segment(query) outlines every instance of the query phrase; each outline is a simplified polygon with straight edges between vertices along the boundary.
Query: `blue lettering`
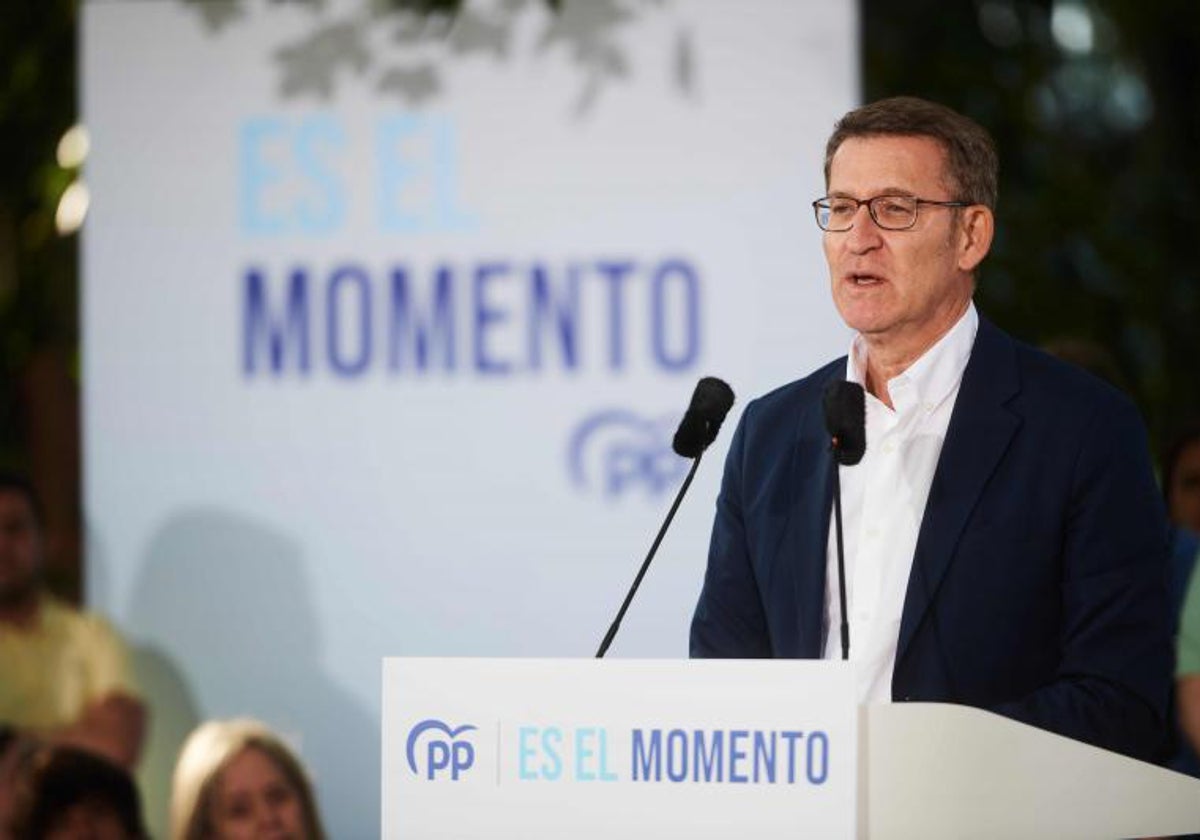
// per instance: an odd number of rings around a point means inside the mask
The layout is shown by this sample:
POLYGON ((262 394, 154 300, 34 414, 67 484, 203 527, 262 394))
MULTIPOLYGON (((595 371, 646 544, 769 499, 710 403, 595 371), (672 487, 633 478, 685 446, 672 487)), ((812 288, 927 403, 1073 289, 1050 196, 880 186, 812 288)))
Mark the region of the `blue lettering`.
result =
POLYGON ((796 780, 795 763, 796 765, 796 741, 804 737, 803 732, 795 731, 784 731, 780 733, 787 743, 788 764, 787 777, 788 784, 794 784, 796 780))
POLYGON ((662 263, 655 272, 652 279, 651 310, 651 334, 655 358, 659 365, 667 370, 675 371, 684 370, 696 363, 699 351, 700 336, 699 295, 699 284, 697 276, 689 264, 680 259, 662 263), (676 323, 682 324, 684 330, 681 347, 673 354, 668 347, 668 282, 669 278, 676 278, 682 301, 682 318, 677 318, 676 323))
POLYGON ((504 279, 509 269, 507 265, 495 263, 478 265, 474 277, 474 298, 475 328, 474 341, 476 369, 481 373, 501 375, 510 373, 512 363, 491 357, 488 352, 488 332, 497 325, 508 320, 508 312, 489 304, 487 292, 490 282, 497 279, 504 279))
POLYGON ((616 781, 617 777, 616 773, 609 769, 607 758, 608 754, 607 749, 607 730, 599 729, 599 780, 607 782, 616 781))
POLYGON ((531 266, 530 279, 531 284, 530 295, 529 339, 528 352, 530 369, 541 370, 543 356, 542 351, 544 330, 556 331, 564 367, 570 371, 578 367, 577 327, 579 316, 578 271, 573 265, 568 270, 564 300, 556 301, 553 296, 552 285, 546 268, 539 264, 531 266))
POLYGON ((250 269, 245 273, 243 329, 243 372, 247 375, 257 374, 259 354, 265 352, 269 359, 269 372, 279 375, 289 366, 289 358, 301 374, 308 374, 310 366, 309 341, 310 327, 308 297, 308 276, 304 269, 296 268, 289 278, 285 313, 273 318, 268 301, 267 281, 264 273, 257 269, 250 269))
POLYGON ((452 753, 451 776, 452 780, 456 780, 460 774, 471 767, 474 762, 474 747, 471 743, 464 741, 458 741, 453 744, 452 753))
POLYGON ((667 738, 667 777, 674 782, 680 782, 686 780, 688 773, 688 766, 689 748, 687 732, 679 729, 669 731, 667 738))
POLYGON ((590 746, 591 739, 595 737, 596 731, 591 728, 580 728, 575 731, 575 777, 577 781, 595 781, 596 777, 595 773, 590 768, 590 760, 595 753, 590 746))
POLYGON ((392 371, 403 370, 409 346, 412 353, 414 369, 424 373, 431 365, 431 357, 436 350, 442 370, 453 371, 455 367, 455 341, 453 293, 453 275, 447 266, 437 268, 430 307, 422 308, 417 306, 410 288, 408 274, 404 268, 394 268, 391 278, 391 308, 389 328, 389 366, 392 371))
MULTIPOLYGON (((634 729, 632 733, 632 780, 679 783, 691 780, 696 783, 773 784, 785 782, 780 751, 781 741, 787 753, 786 784, 796 784, 798 780, 798 762, 805 758, 809 784, 820 785, 827 780, 829 755, 828 737, 822 732, 814 732, 808 738, 806 755, 799 755, 799 744, 805 737, 805 732, 794 730, 686 730, 634 729)), ((582 741, 578 740, 579 767, 594 754, 582 741)), ((595 778, 594 774, 577 772, 577 776, 585 781, 595 778)), ((600 730, 602 754, 604 732, 600 730)), ((597 730, 583 730, 590 736, 597 730)))
POLYGON ((632 735, 632 780, 659 781, 661 777, 661 734, 659 730, 651 730, 648 743, 644 739, 643 731, 639 729, 634 729, 632 735))
POLYGON ((423 227, 421 217, 412 210, 402 206, 399 198, 412 192, 406 187, 417 178, 419 168, 406 164, 397 150, 403 140, 419 132, 422 123, 418 117, 410 115, 401 115, 382 120, 377 130, 378 184, 377 200, 380 227, 385 231, 407 233, 420 231, 423 227))
POLYGON ((806 743, 807 751, 806 773, 809 782, 816 785, 822 784, 826 781, 828 769, 828 752, 829 748, 827 734, 821 731, 815 731, 810 733, 806 743))
POLYGON ((529 781, 537 780, 538 776, 537 772, 531 768, 530 764, 536 755, 536 749, 530 742, 538 733, 537 727, 519 727, 518 741, 519 745, 518 754, 518 773, 520 780, 529 781))
POLYGON ((377 128, 376 145, 379 169, 377 203, 380 226, 386 231, 408 233, 436 230, 454 231, 467 230, 474 226, 475 219, 460 209, 457 202, 456 146, 453 126, 446 118, 426 118, 405 114, 384 119, 377 128), (425 144, 424 155, 414 154, 411 146, 414 141, 425 144))
POLYGON ((428 744, 427 757, 427 779, 434 779, 437 771, 450 766, 451 756, 450 745, 443 741, 432 741, 428 744))
POLYGON ((325 153, 340 151, 345 145, 345 138, 340 126, 333 117, 327 115, 313 117, 302 121, 297 132, 295 149, 297 166, 314 188, 318 197, 299 200, 296 211, 299 230, 307 235, 329 233, 342 226, 346 212, 346 204, 337 175, 326 165, 325 153))
POLYGON ((767 733, 760 731, 754 731, 754 762, 753 779, 756 784, 760 781, 760 769, 768 782, 775 783, 775 768, 776 732, 767 733))
POLYGON ((356 376, 366 369, 370 361, 372 345, 371 340, 371 291, 369 278, 365 272, 358 267, 348 266, 335 271, 327 288, 326 316, 327 320, 327 350, 331 367, 341 376, 356 376), (357 306, 351 305, 350 316, 357 314, 357 324, 352 317, 351 335, 357 337, 357 346, 352 352, 346 353, 342 336, 344 295, 342 289, 350 289, 357 306))
POLYGON ((239 199, 240 219, 243 230, 252 235, 278 235, 292 233, 311 235, 330 233, 342 225, 346 214, 346 201, 338 175, 330 166, 329 159, 345 148, 346 140, 342 128, 331 115, 318 115, 301 120, 293 130, 281 117, 261 117, 248 119, 242 124, 239 136, 239 199), (305 184, 309 189, 306 194, 301 189, 305 184))
POLYGON ((457 205, 457 144, 453 124, 447 118, 435 118, 433 128, 434 147, 433 152, 433 205, 437 227, 449 231, 470 230, 476 226, 477 220, 457 205))
POLYGON ((739 772, 739 765, 746 757, 746 752, 740 744, 748 738, 749 732, 745 730, 734 730, 729 733, 730 756, 729 771, 729 781, 735 783, 745 783, 750 781, 744 772, 739 772))
POLYGON ((562 776, 562 761, 560 749, 563 740, 561 730, 557 727, 547 727, 542 733, 542 750, 547 759, 541 766, 541 777, 551 781, 557 781, 562 776))
POLYGON ((630 261, 616 262, 601 261, 595 266, 608 282, 609 321, 609 367, 614 370, 618 370, 624 365, 624 331, 623 326, 624 294, 624 283, 634 268, 630 261))
MULTIPOLYGON (((694 273, 686 277, 676 268, 640 269, 630 262, 569 263, 556 272, 539 262, 518 266, 498 261, 460 267, 437 263, 419 272, 404 264, 392 266, 377 280, 363 264, 337 264, 319 276, 303 265, 272 283, 266 268, 250 267, 243 272, 242 366, 246 374, 308 372, 323 363, 335 377, 361 377, 384 365, 389 373, 455 373, 463 351, 469 355, 465 369, 486 377, 536 374, 548 368, 574 374, 591 361, 592 367, 623 371, 631 365, 626 306, 632 304, 624 291, 635 278, 641 280, 658 325, 646 344, 637 345, 642 362, 672 374, 698 361, 699 325, 680 319, 696 308, 669 302, 679 295, 654 290, 694 285, 694 273), (600 311, 585 312, 585 282, 601 284, 600 311), (589 324, 601 332, 597 346, 582 341, 589 324)), ((640 465, 638 452, 629 452, 631 469, 640 465)))
POLYGON ((715 782, 723 782, 723 730, 712 731, 710 745, 706 748, 704 731, 695 729, 694 734, 695 754, 693 763, 695 769, 696 781, 715 782))
POLYGON ((269 163, 263 146, 286 135, 286 129, 282 120, 277 118, 253 118, 245 121, 241 127, 239 141, 239 195, 240 217, 243 229, 251 234, 266 235, 282 233, 285 228, 285 222, 280 216, 269 214, 264 206, 263 193, 280 180, 280 171, 269 163))

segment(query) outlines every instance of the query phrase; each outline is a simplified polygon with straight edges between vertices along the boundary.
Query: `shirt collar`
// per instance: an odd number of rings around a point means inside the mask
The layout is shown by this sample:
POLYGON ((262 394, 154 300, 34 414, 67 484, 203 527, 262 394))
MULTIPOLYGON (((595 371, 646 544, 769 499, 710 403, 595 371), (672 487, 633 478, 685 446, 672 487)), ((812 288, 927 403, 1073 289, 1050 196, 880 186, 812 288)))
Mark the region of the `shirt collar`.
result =
MULTIPOLYGON (((904 413, 908 407, 920 404, 926 411, 932 411, 954 392, 960 382, 968 361, 978 328, 979 318, 973 300, 957 322, 931 347, 902 373, 888 381, 888 390, 898 413, 904 413)), ((848 357, 846 379, 865 386, 867 346, 861 334, 855 334, 848 357)))

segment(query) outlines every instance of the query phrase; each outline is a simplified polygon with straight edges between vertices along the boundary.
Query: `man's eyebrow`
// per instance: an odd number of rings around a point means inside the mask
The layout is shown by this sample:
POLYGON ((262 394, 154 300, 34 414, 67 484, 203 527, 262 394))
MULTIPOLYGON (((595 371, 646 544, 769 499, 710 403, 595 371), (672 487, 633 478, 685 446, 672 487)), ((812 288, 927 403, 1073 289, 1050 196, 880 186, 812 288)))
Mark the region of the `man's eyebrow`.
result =
MULTIPOLYGON (((890 186, 882 189, 867 198, 886 196, 896 196, 915 197, 916 193, 907 188, 896 186, 890 186)), ((854 194, 841 190, 834 190, 827 193, 827 197, 848 198, 858 198, 854 194)))

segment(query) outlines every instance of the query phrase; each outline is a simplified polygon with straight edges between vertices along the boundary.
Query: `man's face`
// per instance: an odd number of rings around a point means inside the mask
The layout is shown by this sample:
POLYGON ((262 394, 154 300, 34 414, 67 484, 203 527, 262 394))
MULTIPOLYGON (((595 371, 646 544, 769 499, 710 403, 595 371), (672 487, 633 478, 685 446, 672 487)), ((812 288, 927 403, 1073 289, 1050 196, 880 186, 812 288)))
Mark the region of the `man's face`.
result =
MULTIPOLYGON (((907 231, 882 230, 870 217, 865 205, 858 208, 851 231, 823 233, 823 246, 830 271, 833 299, 846 324, 864 335, 872 346, 885 344, 922 352, 948 330, 962 313, 974 289, 971 274, 990 244, 990 212, 980 206, 958 210, 921 204, 915 226, 907 231), (979 212, 987 213, 987 240, 979 254, 978 243, 972 248, 961 213, 977 220, 979 212)), ((940 201, 956 200, 944 174, 945 153, 937 141, 926 137, 878 136, 847 139, 839 146, 831 162, 827 194, 864 200, 883 194, 899 194, 940 201)))
POLYGON ((0 605, 18 603, 28 598, 39 586, 41 542, 34 513, 27 499, 20 492, 0 490, 0 605))

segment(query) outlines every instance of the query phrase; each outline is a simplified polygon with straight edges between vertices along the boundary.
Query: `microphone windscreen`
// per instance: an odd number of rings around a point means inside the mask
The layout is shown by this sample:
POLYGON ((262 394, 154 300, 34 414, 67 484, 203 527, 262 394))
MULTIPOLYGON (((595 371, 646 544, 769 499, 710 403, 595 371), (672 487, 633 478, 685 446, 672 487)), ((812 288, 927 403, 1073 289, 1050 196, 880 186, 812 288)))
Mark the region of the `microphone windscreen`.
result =
POLYGON ((849 466, 858 464, 864 456, 866 448, 865 417, 865 393, 861 385, 843 380, 833 380, 825 387, 823 404, 826 428, 832 439, 835 457, 839 464, 849 466))
POLYGON ((705 377, 700 380, 695 389, 689 406, 674 436, 673 448, 676 453, 687 458, 697 458, 715 439, 725 417, 735 401, 734 393, 728 384, 714 377, 705 377))

